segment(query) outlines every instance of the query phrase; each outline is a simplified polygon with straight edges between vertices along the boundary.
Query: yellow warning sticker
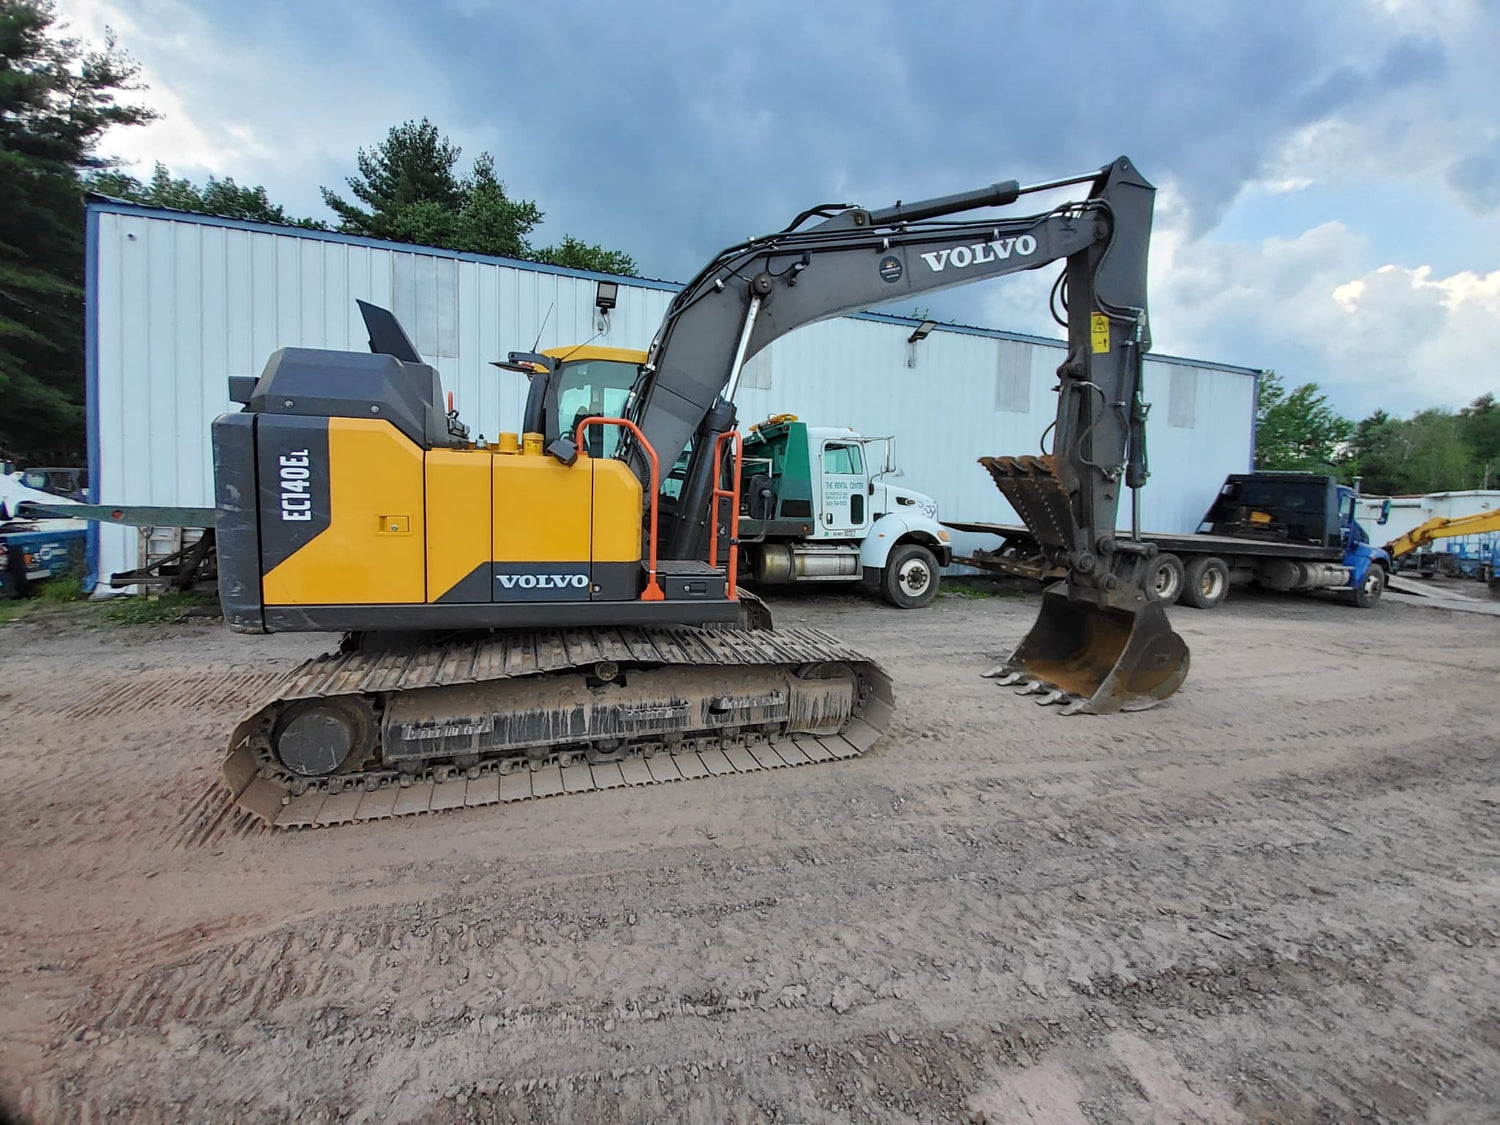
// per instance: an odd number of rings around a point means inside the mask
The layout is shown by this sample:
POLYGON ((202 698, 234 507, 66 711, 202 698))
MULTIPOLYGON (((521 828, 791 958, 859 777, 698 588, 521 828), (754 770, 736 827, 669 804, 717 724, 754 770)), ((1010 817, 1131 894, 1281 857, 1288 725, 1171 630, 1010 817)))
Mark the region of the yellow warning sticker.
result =
POLYGON ((1095 312, 1091 317, 1091 327, 1092 349, 1094 353, 1108 353, 1110 349, 1110 323, 1107 315, 1095 312))

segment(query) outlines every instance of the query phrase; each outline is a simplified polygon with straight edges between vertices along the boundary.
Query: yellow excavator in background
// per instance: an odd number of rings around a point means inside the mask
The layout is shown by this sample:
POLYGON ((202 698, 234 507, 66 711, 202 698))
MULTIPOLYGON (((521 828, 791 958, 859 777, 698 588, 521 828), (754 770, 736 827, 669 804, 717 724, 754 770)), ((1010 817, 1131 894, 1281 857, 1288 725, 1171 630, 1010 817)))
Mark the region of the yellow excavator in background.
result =
POLYGON ((239 805, 277 827, 316 825, 853 757, 878 740, 893 713, 890 679, 873 661, 818 630, 772 630, 767 612, 735 584, 742 449, 732 404, 745 361, 783 334, 818 320, 1064 259, 1068 338, 1050 454, 985 459, 985 465, 1067 580, 1046 593, 1038 621, 1004 667, 1007 679, 1072 712, 1149 707, 1175 692, 1187 674, 1188 650, 1144 588, 1152 544, 1115 533, 1121 491, 1146 482, 1142 359, 1149 346, 1145 274, 1155 190, 1124 157, 1089 173, 1023 187, 1013 180, 962 194, 874 210, 836 203, 807 209, 784 230, 721 252, 673 300, 646 357, 605 349, 561 357, 511 352, 507 364, 531 378, 520 431, 481 446, 445 402, 439 379, 389 312, 361 302, 371 353, 282 348, 258 378, 231 377, 231 398, 244 408, 213 423, 220 591, 226 623, 239 632, 328 631, 345 634, 338 651, 304 664, 234 730, 223 776, 239 805), (1089 196, 1036 215, 957 220, 950 216, 1081 183, 1089 196), (665 476, 686 453, 679 489, 664 489, 665 476))
MULTIPOLYGON (((1434 517, 1388 543, 1385 548, 1394 564, 1399 566, 1403 557, 1418 551, 1441 539, 1500 531, 1500 508, 1460 517, 1434 517)), ((1487 576, 1491 591, 1500 595, 1500 587, 1492 562, 1487 576)), ((1434 571, 1423 567, 1419 572, 1428 577, 1434 571)), ((1500 555, 1500 547, 1495 552, 1500 555)))

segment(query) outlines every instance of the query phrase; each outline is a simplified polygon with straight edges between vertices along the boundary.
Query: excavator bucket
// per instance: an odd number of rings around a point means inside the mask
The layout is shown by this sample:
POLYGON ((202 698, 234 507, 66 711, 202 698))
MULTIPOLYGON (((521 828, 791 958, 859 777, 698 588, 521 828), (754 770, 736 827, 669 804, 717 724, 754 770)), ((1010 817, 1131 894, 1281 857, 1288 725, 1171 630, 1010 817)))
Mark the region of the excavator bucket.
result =
POLYGON ((1058 704, 1064 714, 1142 710, 1154 706, 1175 693, 1187 677, 1190 653, 1183 639, 1173 631, 1161 606, 1155 603, 1109 604, 1090 588, 1069 590, 1066 583, 1057 583, 1044 593, 1041 612, 1023 641, 1005 662, 983 674, 1006 686, 1017 686, 1022 694, 1037 694, 1039 704, 1058 704))

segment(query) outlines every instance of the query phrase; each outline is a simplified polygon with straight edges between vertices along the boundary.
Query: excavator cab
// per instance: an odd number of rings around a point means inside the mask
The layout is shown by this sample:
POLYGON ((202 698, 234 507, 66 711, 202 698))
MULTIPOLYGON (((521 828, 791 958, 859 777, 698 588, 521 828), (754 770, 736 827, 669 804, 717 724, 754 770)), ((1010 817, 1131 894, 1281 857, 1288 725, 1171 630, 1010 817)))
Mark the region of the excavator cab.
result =
MULTIPOLYGON (((555 361, 547 393, 545 433, 548 439, 573 436, 582 420, 594 417, 621 417, 646 354, 635 350, 605 347, 584 346, 552 349, 540 353, 555 361)), ((591 427, 585 434, 588 453, 594 457, 614 457, 622 435, 619 427, 600 425, 591 427)))

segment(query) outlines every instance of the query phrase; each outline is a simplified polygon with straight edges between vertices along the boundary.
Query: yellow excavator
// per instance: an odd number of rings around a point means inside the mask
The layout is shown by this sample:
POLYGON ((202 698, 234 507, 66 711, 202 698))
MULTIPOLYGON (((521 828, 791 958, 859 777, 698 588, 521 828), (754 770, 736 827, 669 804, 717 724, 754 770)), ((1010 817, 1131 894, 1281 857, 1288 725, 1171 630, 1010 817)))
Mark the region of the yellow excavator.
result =
POLYGON ((1047 592, 1037 623, 1004 666, 1007 679, 1072 712, 1149 707, 1175 692, 1187 673, 1187 648, 1144 592, 1150 544, 1114 532, 1121 489, 1146 482, 1142 357, 1149 344, 1145 283, 1154 189, 1124 157, 1089 173, 1022 187, 1015 180, 960 194, 874 210, 838 203, 807 209, 782 231, 725 249, 674 298, 645 358, 604 349, 558 355, 513 351, 505 362, 531 379, 520 431, 481 445, 445 402, 439 379, 389 312, 361 302, 370 353, 282 348, 258 377, 231 377, 230 396, 244 408, 213 423, 220 589, 226 623, 239 632, 342 632, 339 650, 305 663, 233 731, 223 777, 238 804, 276 827, 325 825, 603 788, 806 764, 862 754, 883 734, 893 710, 890 678, 872 660, 816 629, 773 630, 766 610, 735 584, 741 448, 733 402, 745 361, 778 337, 810 322, 1064 259, 1068 341, 1050 453, 984 461, 1067 581, 1047 592), (1035 215, 953 219, 956 214, 1005 206, 1027 194, 1085 184, 1087 197, 1035 215), (687 454, 678 489, 664 489, 664 473, 687 454))
MULTIPOLYGON (((1440 539, 1500 531, 1500 508, 1460 517, 1434 517, 1388 543, 1385 548, 1393 563, 1398 564, 1403 557, 1420 550, 1440 539)), ((1492 572, 1489 576, 1491 591, 1500 593, 1492 572)), ((1423 569, 1424 576, 1431 572, 1423 569)))

